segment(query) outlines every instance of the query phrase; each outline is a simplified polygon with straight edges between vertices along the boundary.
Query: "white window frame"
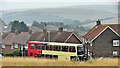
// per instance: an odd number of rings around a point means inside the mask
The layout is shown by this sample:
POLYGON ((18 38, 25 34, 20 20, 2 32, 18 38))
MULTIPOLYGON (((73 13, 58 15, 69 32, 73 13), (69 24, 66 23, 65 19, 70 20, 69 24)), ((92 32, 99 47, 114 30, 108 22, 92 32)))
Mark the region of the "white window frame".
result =
POLYGON ((5 46, 6 45, 2 44, 2 48, 5 48, 5 46))
POLYGON ((11 45, 11 49, 14 49, 13 46, 14 45, 11 45))
POLYGON ((118 56, 118 54, 119 56, 118 51, 113 51, 113 56, 118 56))
POLYGON ((14 48, 18 48, 18 44, 14 44, 14 48))
POLYGON ((113 40, 113 46, 120 46, 120 40, 113 40))

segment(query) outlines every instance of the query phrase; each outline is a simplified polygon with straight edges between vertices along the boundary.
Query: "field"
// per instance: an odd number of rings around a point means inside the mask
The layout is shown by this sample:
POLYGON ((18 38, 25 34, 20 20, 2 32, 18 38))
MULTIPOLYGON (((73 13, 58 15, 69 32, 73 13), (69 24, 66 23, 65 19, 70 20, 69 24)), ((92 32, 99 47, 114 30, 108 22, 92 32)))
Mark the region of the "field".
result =
POLYGON ((19 57, 13 57, 15 58, 11 57, 6 57, 2 58, 2 66, 118 66, 118 58, 109 58, 95 59, 90 60, 82 62, 78 62, 65 60, 60 60, 50 59, 46 59, 34 58, 29 57, 31 58, 29 58, 25 57, 27 58, 23 57, 25 58, 19 57))

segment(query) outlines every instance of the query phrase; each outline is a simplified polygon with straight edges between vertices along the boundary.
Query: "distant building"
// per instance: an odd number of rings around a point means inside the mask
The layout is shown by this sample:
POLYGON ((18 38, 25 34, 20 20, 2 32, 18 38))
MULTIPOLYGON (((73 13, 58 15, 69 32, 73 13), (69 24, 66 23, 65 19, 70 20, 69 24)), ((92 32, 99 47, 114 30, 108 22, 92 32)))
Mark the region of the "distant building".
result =
POLYGON ((85 39, 84 38, 84 43, 87 42, 88 42, 88 46, 89 52, 93 55, 91 56, 98 57, 108 57, 119 56, 120 54, 120 29, 119 31, 120 27, 120 24, 101 24, 101 21, 98 20, 96 25, 87 33, 86 34, 84 37, 85 39))
POLYGON ((30 36, 31 35, 27 32, 22 32, 18 34, 9 32, 8 35, 7 34, 3 40, 2 38, 2 51, 5 52, 12 52, 16 50, 17 49, 21 48, 26 45, 27 45, 27 42, 30 36))
POLYGON ((3 45, 4 47, 3 43, 3 39, 9 34, 7 33, 3 33, 5 34, 0 35, 0 52, 2 52, 2 48, 4 48, 3 45))
POLYGON ((32 33, 37 32, 42 32, 42 29, 39 28, 35 26, 28 26, 29 30, 33 31, 32 32, 32 33))
POLYGON ((8 35, 3 39, 2 40, 2 51, 5 52, 11 52, 15 50, 13 46, 13 40, 16 36, 15 33, 8 33, 8 35))
POLYGON ((4 36, 0 36, 1 41, 0 39, 0 41, 1 45, 0 45, 3 52, 12 52, 16 50, 17 49, 23 49, 24 46, 26 46, 28 41, 39 41, 50 42, 54 42, 69 43, 73 43, 82 44, 82 42, 77 36, 77 35, 72 32, 63 31, 63 28, 59 28, 58 31, 47 31, 46 29, 42 29, 44 30, 40 32, 32 32, 34 33, 24 32, 19 33, 16 31, 15 33, 9 32, 2 35, 4 36), (5 38, 2 38, 3 37, 5 38))
POLYGON ((43 32, 36 32, 32 34, 29 40, 34 41, 34 40, 41 41, 51 42, 55 42, 68 43, 75 43, 82 44, 82 42, 78 37, 77 35, 72 32, 70 32, 64 31, 62 27, 57 30, 59 31, 48 31, 45 29, 43 29, 43 32))

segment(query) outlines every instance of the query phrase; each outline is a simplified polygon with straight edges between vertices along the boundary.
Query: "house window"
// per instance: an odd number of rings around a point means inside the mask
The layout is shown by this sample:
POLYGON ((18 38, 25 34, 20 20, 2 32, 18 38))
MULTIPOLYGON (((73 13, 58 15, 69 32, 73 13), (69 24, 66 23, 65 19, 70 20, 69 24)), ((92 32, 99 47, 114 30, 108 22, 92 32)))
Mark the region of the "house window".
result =
POLYGON ((5 48, 5 45, 3 43, 2 48, 5 48))
POLYGON ((113 56, 117 56, 118 55, 118 51, 113 51, 113 56))
POLYGON ((14 44, 14 48, 18 48, 18 44, 14 44))
POLYGON ((13 49, 13 45, 11 45, 11 49, 13 49))
POLYGON ((113 46, 119 46, 120 42, 119 44, 119 40, 113 40, 113 46))

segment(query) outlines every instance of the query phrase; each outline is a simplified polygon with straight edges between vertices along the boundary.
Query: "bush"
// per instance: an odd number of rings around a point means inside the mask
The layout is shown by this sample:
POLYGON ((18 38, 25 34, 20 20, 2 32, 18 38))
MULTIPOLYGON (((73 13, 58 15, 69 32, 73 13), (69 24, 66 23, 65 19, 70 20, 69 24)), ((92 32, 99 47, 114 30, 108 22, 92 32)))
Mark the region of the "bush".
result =
POLYGON ((2 55, 5 56, 13 56, 13 53, 11 52, 3 52, 2 55))
POLYGON ((14 51, 13 54, 15 56, 20 56, 20 49, 18 49, 14 51))
POLYGON ((5 56, 20 56, 20 49, 18 49, 13 52, 3 52, 2 55, 5 56))

